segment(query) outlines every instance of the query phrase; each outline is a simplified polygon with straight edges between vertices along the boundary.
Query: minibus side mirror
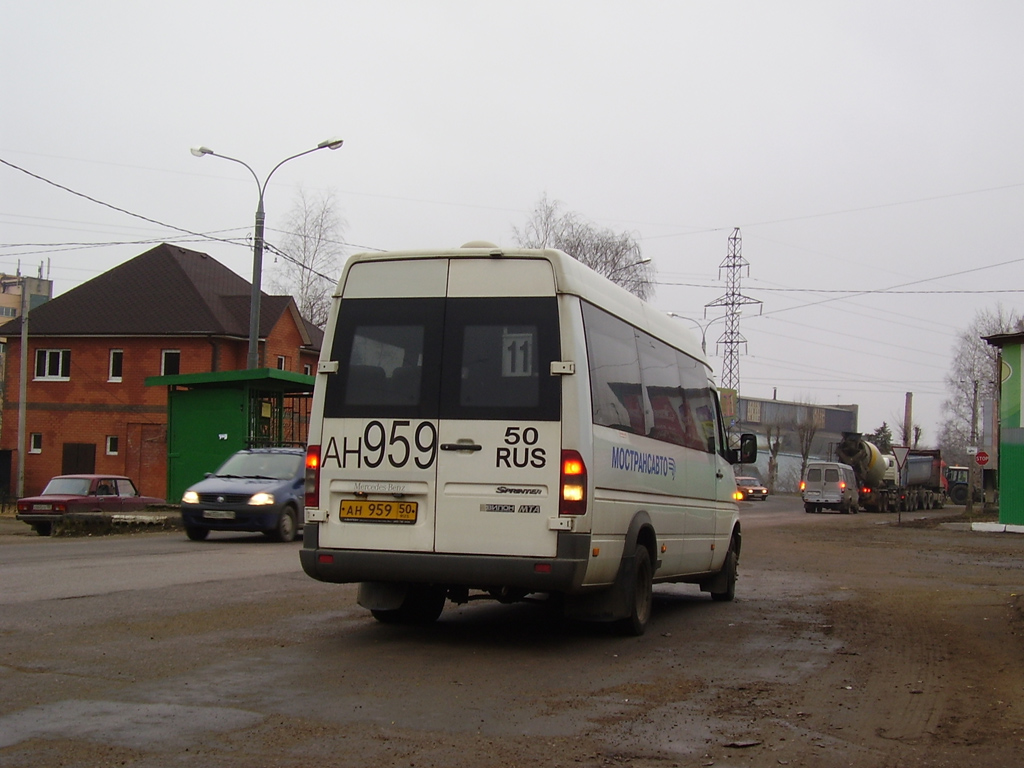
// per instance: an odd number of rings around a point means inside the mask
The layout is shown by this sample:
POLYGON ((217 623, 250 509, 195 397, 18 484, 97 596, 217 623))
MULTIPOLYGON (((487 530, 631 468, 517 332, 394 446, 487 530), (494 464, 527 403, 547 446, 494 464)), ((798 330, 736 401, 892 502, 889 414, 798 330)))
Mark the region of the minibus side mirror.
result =
POLYGON ((737 449, 729 449, 727 453, 727 459, 730 464, 751 464, 755 463, 757 455, 757 440, 756 435, 747 433, 740 436, 740 447, 737 449))

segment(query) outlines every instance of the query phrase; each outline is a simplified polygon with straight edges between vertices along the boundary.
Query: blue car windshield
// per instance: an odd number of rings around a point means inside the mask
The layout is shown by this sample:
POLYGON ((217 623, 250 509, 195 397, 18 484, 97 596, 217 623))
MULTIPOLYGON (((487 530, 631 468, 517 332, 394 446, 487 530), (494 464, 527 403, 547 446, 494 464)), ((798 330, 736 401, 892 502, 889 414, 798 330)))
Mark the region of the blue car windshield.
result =
POLYGON ((216 476, 253 477, 284 480, 294 477, 298 474, 303 463, 303 457, 297 454, 275 453, 255 453, 242 452, 232 455, 216 472, 216 476))
POLYGON ((91 481, 86 478, 56 477, 51 479, 41 494, 45 496, 52 495, 87 495, 89 491, 91 481))

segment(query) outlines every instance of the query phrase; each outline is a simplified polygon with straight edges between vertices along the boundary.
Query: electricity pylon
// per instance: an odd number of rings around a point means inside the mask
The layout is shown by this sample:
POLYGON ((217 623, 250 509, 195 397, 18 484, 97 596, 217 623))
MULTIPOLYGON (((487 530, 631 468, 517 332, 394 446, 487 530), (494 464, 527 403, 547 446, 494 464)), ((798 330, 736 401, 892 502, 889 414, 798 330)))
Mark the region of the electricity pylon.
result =
POLYGON ((739 330, 741 310, 742 305, 757 304, 761 308, 762 302, 741 294, 740 283, 744 267, 749 277, 749 264, 742 256, 742 240, 739 228, 735 228, 728 240, 728 255, 719 267, 719 279, 725 269, 726 294, 705 305, 705 310, 714 307, 722 307, 726 308, 725 329, 716 342, 716 347, 724 347, 722 375, 720 385, 724 389, 734 390, 738 393, 740 384, 739 369, 739 348, 742 344, 745 352, 747 342, 739 330))

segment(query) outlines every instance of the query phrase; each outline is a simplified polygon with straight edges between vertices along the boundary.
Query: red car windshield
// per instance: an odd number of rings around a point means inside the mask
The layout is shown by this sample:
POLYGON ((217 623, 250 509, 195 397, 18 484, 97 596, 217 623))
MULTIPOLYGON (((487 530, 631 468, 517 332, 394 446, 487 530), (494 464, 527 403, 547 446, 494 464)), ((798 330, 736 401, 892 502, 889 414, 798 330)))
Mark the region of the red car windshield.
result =
POLYGON ((46 486, 41 495, 45 496, 54 495, 78 495, 83 496, 88 494, 91 481, 86 478, 54 477, 46 486))

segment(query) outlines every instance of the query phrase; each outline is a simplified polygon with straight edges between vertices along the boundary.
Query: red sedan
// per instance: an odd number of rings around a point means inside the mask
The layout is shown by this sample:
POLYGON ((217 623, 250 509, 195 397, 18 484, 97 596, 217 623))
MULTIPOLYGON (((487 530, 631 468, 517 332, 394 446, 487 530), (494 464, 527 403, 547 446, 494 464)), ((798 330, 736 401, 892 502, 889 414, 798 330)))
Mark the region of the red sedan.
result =
POLYGON ((125 476, 109 475, 77 474, 53 477, 39 496, 18 499, 16 518, 29 524, 39 535, 48 536, 52 533, 53 524, 80 514, 110 514, 139 511, 153 504, 165 504, 165 499, 140 495, 132 480, 125 476))

